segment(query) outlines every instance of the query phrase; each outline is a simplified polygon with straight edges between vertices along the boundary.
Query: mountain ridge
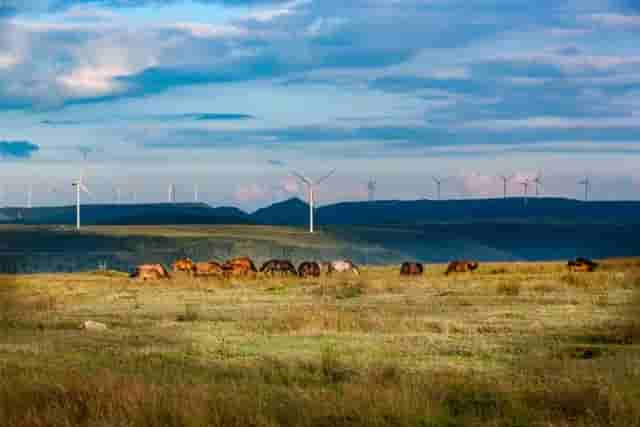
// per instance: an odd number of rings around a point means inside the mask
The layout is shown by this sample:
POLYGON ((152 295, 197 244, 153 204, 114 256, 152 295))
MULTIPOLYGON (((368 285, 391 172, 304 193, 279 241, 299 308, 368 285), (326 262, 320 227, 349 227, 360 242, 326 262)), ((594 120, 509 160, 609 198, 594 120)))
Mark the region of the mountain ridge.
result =
MULTIPOLYGON (((573 199, 545 197, 511 198, 437 200, 424 199, 412 200, 345 201, 316 208, 316 218, 319 225, 407 225, 414 226, 426 223, 455 222, 565 222, 640 223, 640 201, 581 201, 573 199)), ((213 207, 204 203, 104 204, 98 205, 88 204, 82 206, 82 224, 93 225, 234 224, 246 224, 304 226, 308 224, 309 216, 308 204, 295 196, 289 199, 277 202, 249 213, 232 206, 213 207)), ((0 222, 31 224, 75 224, 75 206, 54 207, 18 208, 14 207, 0 208, 0 222)))

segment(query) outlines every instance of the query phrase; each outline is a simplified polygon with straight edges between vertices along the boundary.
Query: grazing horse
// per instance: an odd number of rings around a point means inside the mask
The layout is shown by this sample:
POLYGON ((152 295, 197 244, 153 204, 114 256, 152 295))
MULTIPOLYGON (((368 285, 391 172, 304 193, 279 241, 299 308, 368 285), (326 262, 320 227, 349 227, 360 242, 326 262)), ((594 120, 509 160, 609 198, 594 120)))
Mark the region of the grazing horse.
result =
POLYGON ((597 268, 598 264, 586 258, 579 257, 574 260, 568 261, 567 266, 570 271, 575 272, 593 272, 597 268))
POLYGON ((472 272, 478 268, 478 262, 474 261, 466 261, 454 260, 449 263, 446 271, 445 276, 453 272, 457 273, 464 272, 472 272))
POLYGON ((299 265, 298 270, 298 275, 301 277, 319 277, 321 273, 321 269, 320 265, 316 262, 303 262, 299 265))
POLYGON ((222 266, 223 272, 225 276, 246 276, 257 272, 255 265, 252 260, 248 257, 239 257, 226 261, 222 266))
POLYGON ((323 267, 326 268, 327 274, 330 274, 334 272, 352 272, 356 275, 361 274, 358 268, 352 261, 348 260, 337 260, 326 263, 323 263, 323 267))
POLYGON ((400 274, 403 275, 422 275, 424 269, 422 264, 421 263, 413 262, 405 262, 401 265, 400 274))
POLYGON ((195 264, 190 258, 185 257, 181 258, 180 258, 174 262, 172 266, 174 272, 186 272, 190 274, 194 273, 195 269, 195 264))
POLYGON ((150 280, 169 279, 170 277, 168 272, 163 265, 159 264, 143 264, 137 266, 134 271, 129 277, 134 278, 141 280, 150 280))
POLYGON ((197 276, 214 276, 223 274, 223 270, 222 265, 216 262, 212 261, 202 262, 195 263, 194 268, 194 274, 197 276))
POLYGON ((265 262, 260 269, 260 272, 267 274, 272 274, 279 273, 283 275, 290 274, 297 275, 297 271, 294 265, 290 261, 286 260, 270 260, 265 262))

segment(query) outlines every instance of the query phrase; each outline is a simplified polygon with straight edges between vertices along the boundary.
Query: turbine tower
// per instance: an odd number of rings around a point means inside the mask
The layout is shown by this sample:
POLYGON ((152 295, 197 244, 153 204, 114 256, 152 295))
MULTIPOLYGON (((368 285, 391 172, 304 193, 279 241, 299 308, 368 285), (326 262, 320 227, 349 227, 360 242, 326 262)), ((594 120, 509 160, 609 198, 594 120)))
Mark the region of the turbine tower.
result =
POLYGON ((81 223, 80 215, 81 199, 81 192, 85 191, 84 192, 91 196, 90 192, 84 183, 84 172, 82 172, 79 179, 73 181, 72 186, 74 186, 76 191, 76 229, 80 231, 81 223))
POLYGON ((508 176, 504 175, 500 175, 499 177, 503 182, 503 198, 506 198, 507 196, 507 188, 508 182, 512 180, 513 179, 513 175, 508 176))
POLYGON ((27 191, 27 208, 31 209, 32 208, 33 194, 33 184, 30 183, 28 186, 27 191))
POLYGON ((122 200, 121 195, 122 195, 121 188, 120 186, 117 186, 113 189, 115 190, 116 204, 120 205, 122 200))
POLYGON ((307 186, 308 190, 308 200, 310 212, 309 221, 309 232, 314 234, 314 211, 315 207, 314 196, 314 191, 315 187, 331 176, 335 172, 335 168, 332 171, 318 179, 314 181, 296 172, 292 172, 292 176, 293 175, 303 182, 307 186))
POLYGON ((194 184, 194 202, 197 203, 199 202, 199 188, 198 184, 194 184))
POLYGON ((441 184, 446 180, 443 178, 439 178, 434 176, 432 178, 435 183, 437 187, 437 200, 440 200, 441 198, 441 184))
POLYGON ((532 181, 535 185, 535 192, 536 196, 540 196, 539 187, 543 186, 542 185, 542 177, 540 171, 532 181))
POLYGON ((524 203, 527 204, 528 198, 527 200, 528 193, 528 189, 531 182, 528 178, 527 178, 522 181, 519 182, 519 184, 523 186, 524 203))
POLYGON ((370 201, 374 201, 375 199, 375 193, 377 186, 376 181, 372 179, 370 179, 367 183, 368 196, 368 200, 370 201))
POLYGON ((588 201, 589 199, 589 195, 591 184, 590 179, 587 177, 585 177, 585 179, 578 182, 579 185, 583 185, 584 187, 584 201, 588 201))
POLYGON ((176 191, 175 186, 172 182, 172 184, 169 184, 168 191, 168 203, 175 203, 176 197, 176 191))

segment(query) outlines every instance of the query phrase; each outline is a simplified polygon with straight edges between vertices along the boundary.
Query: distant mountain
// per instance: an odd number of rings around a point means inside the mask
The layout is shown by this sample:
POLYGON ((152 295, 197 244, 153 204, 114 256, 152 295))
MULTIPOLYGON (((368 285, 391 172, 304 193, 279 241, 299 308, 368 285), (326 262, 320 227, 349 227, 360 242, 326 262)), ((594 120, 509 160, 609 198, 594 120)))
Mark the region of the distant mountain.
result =
MULTIPOLYGON (((252 222, 248 214, 236 208, 230 207, 213 208, 203 203, 178 203, 174 204, 163 203, 159 204, 95 205, 91 204, 83 205, 81 212, 82 223, 88 225, 153 225, 176 224, 247 224, 252 222)), ((9 222, 29 224, 75 224, 75 206, 65 206, 63 207, 41 207, 29 209, 21 208, 8 208, 0 209, 0 218, 4 218, 4 222, 9 222)))
POLYGON ((625 222, 640 223, 640 202, 623 201, 607 202, 586 202, 561 198, 532 197, 527 199, 517 198, 448 200, 439 201, 431 200, 401 201, 345 202, 318 208, 318 214, 321 223, 336 225, 416 225, 433 222, 502 222, 591 222, 608 223, 625 222))
POLYGON ((250 217, 255 223, 271 225, 284 225, 297 226, 307 224, 309 219, 309 205, 298 198, 292 198, 287 200, 273 204, 267 207, 255 211, 250 217))
MULTIPOLYGON (((515 198, 451 200, 416 200, 412 201, 398 200, 362 202, 344 202, 316 208, 316 219, 320 226, 330 225, 341 226, 351 225, 370 226, 415 226, 438 223, 514 223, 579 223, 640 224, 640 202, 628 201, 600 202, 588 202, 559 198, 533 197, 527 199, 515 198)), ((306 226, 309 218, 308 204, 297 198, 292 198, 258 210, 250 214, 233 207, 212 207, 203 203, 96 205, 83 205, 82 210, 82 223, 89 225, 141 225, 186 224, 252 224, 306 226)), ((10 222, 32 224, 71 224, 75 222, 75 206, 64 207, 18 208, 0 208, 0 222, 10 222)))

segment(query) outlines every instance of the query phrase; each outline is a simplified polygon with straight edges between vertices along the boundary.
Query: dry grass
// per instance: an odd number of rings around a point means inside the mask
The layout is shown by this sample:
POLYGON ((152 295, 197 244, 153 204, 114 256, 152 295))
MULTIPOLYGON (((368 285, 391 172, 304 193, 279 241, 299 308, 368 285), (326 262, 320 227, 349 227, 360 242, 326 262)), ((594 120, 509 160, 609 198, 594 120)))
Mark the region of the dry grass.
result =
POLYGON ((116 272, 69 275, 37 275, 0 278, 0 419, 3 425, 38 426, 263 426, 290 425, 315 426, 460 426, 464 425, 515 426, 640 426, 640 370, 640 301, 637 296, 640 265, 636 260, 605 261, 601 271, 590 274, 568 274, 560 263, 482 265, 478 273, 443 276, 443 265, 429 265, 423 277, 400 278, 396 267, 365 268, 362 276, 339 275, 320 279, 268 278, 222 280, 179 277, 169 282, 137 283, 116 272), (81 331, 77 324, 89 319, 107 323, 107 331, 81 331))

